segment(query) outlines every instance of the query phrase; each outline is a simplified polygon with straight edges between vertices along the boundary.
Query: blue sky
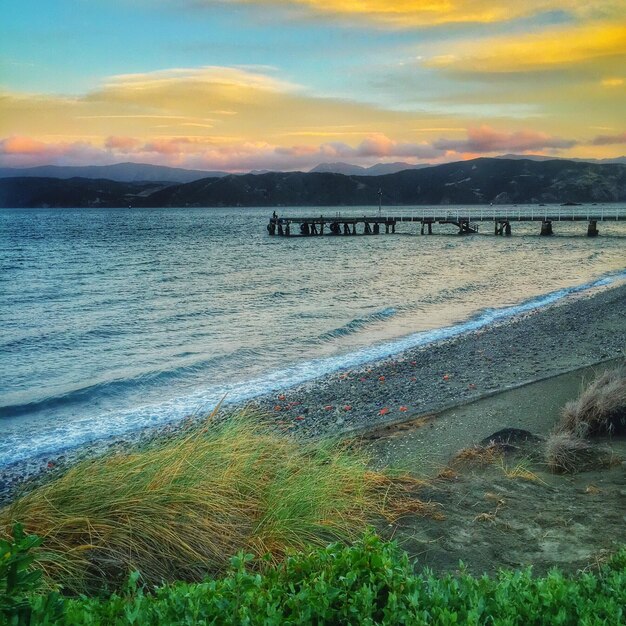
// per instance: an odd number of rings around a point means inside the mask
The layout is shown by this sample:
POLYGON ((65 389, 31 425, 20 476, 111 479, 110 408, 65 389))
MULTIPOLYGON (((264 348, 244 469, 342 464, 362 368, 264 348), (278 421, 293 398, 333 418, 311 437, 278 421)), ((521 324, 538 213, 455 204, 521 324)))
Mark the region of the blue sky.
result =
POLYGON ((379 0, 247 0, 200 0, 180 2, 161 0, 25 0, 5 8, 0 39, 0 164, 22 166, 46 163, 101 163, 128 160, 238 171, 254 167, 305 169, 321 161, 344 160, 364 164, 382 161, 441 162, 506 151, 603 158, 624 153, 626 141, 626 18, 622 0, 530 0, 519 4, 481 0, 402 0, 396 3, 379 0))

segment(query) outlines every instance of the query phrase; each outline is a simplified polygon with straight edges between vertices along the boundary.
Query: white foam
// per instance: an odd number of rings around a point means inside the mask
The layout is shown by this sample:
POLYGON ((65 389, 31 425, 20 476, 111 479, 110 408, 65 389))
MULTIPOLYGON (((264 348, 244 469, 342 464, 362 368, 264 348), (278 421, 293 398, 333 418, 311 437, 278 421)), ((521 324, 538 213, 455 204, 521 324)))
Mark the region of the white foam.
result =
POLYGON ((569 295, 612 284, 626 278, 626 270, 583 285, 558 290, 513 306, 497 309, 487 309, 464 323, 432 330, 415 333, 392 341, 366 347, 350 353, 308 361, 249 380, 202 390, 157 404, 136 407, 125 411, 110 412, 94 417, 70 420, 64 423, 24 424, 4 434, 0 447, 0 467, 41 455, 49 455, 114 435, 123 435, 145 427, 158 426, 177 421, 193 414, 201 414, 211 409, 225 396, 228 404, 241 403, 267 393, 290 388, 340 370, 358 367, 370 362, 377 361, 399 354, 403 351, 459 336, 520 314, 545 307, 569 295))

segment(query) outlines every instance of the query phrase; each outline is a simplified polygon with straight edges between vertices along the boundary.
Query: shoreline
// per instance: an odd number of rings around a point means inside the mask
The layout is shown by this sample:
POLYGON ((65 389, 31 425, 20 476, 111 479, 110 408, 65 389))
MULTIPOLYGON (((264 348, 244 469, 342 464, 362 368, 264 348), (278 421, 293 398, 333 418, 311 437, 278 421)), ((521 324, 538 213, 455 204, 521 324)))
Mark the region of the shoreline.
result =
MULTIPOLYGON (((359 367, 332 373, 289 389, 264 395, 246 403, 229 405, 221 411, 225 416, 243 407, 264 413, 283 431, 303 440, 350 437, 478 400, 500 392, 622 356, 626 347, 626 283, 619 283, 573 293, 542 308, 524 312, 463 334, 406 350, 394 356, 371 362, 359 367)), ((78 461, 112 451, 122 451, 163 436, 173 436, 197 417, 166 425, 150 427, 122 436, 114 436, 53 454, 27 459, 0 469, 0 505, 9 501, 24 483, 34 478, 44 478, 78 461)))
POLYGON ((362 367, 335 373, 278 394, 263 397, 247 405, 274 416, 286 429, 306 438, 352 435, 471 402, 505 390, 620 357, 626 348, 626 285, 619 284, 570 295, 543 308, 528 311, 467 333, 427 345, 408 349, 396 356, 373 362, 362 367))

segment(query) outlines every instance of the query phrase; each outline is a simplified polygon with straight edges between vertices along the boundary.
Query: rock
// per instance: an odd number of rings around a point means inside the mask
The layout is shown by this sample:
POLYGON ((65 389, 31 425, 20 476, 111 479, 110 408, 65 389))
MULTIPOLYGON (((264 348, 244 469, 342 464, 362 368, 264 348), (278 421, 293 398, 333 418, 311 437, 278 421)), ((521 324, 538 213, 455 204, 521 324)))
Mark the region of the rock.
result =
POLYGON ((506 450, 512 450, 517 448, 521 445, 527 443, 532 443, 540 441, 540 438, 525 430, 514 428, 505 428, 496 432, 480 441, 480 445, 485 446, 496 445, 506 450))

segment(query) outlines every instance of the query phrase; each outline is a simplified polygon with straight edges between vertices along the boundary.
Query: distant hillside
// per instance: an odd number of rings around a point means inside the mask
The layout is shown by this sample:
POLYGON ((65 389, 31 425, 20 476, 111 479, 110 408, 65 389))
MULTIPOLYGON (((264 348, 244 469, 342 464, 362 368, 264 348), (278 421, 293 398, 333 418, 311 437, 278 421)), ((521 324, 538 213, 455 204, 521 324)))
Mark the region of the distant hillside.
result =
POLYGON ((0 168, 0 178, 17 177, 41 177, 65 179, 78 177, 85 178, 106 179, 121 182, 146 182, 150 181, 161 182, 185 183, 207 177, 218 177, 227 175, 227 172, 192 170, 147 164, 126 162, 112 165, 96 166, 57 166, 51 165, 26 168, 0 168))
POLYGON ((123 207, 137 204, 139 200, 145 201, 145 197, 162 188, 164 184, 152 183, 129 183, 100 179, 76 178, 67 179, 18 177, 14 178, 0 179, 0 207, 22 208, 45 207, 123 207))
POLYGON ((618 157, 601 159, 587 158, 574 158, 562 159, 558 157, 549 157, 542 155, 526 155, 506 154, 494 158, 502 159, 523 160, 545 161, 554 160, 567 160, 577 162, 600 164, 626 164, 626 156, 622 156, 618 157))
POLYGON ((347 175, 358 175, 375 176, 393 173, 410 169, 422 169, 431 166, 427 164, 421 164, 417 165, 402 162, 386 163, 379 163, 367 168, 360 166, 342 162, 335 162, 333 163, 320 163, 309 171, 312 173, 337 173, 347 175))
POLYGON ((383 191, 383 203, 389 205, 424 204, 544 203, 626 201, 626 166, 617 164, 600 165, 557 160, 541 162, 526 160, 512 160, 481 158, 474 160, 447 164, 416 170, 407 170, 383 176, 348 176, 330 173, 270 173, 262 175, 229 176, 219 179, 205 179, 187 184, 168 187, 149 196, 145 202, 151 206, 240 206, 375 205, 378 201, 378 189, 383 191))
POLYGON ((626 201, 626 164, 594 164, 561 160, 542 161, 488 158, 440 165, 416 170, 408 170, 381 176, 349 176, 332 173, 274 172, 263 174, 230 175, 219 178, 207 178, 184 184, 154 186, 82 179, 59 180, 22 178, 0 180, 0 206, 144 206, 148 207, 175 206, 217 207, 222 206, 293 206, 376 205, 380 188, 384 205, 490 204, 588 202, 607 202, 626 201))

